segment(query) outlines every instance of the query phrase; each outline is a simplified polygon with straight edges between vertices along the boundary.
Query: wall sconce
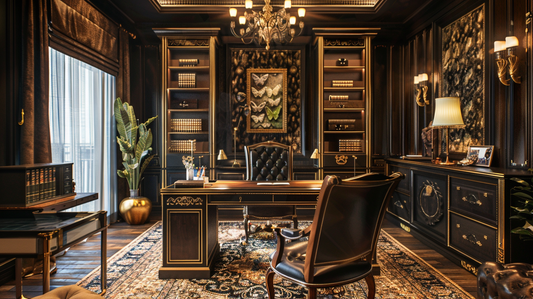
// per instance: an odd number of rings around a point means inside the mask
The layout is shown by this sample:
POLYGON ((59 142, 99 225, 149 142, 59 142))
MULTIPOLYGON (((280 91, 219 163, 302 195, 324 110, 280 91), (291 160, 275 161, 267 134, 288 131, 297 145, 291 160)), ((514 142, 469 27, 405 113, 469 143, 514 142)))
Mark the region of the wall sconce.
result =
POLYGON ((426 105, 429 105, 429 101, 427 97, 429 87, 428 86, 428 76, 426 73, 422 73, 417 76, 414 77, 414 82, 416 90, 416 103, 420 106, 422 107, 426 105))
POLYGON ((496 59, 498 70, 498 77, 501 83, 506 86, 510 86, 510 79, 506 78, 507 66, 509 66, 509 74, 512 80, 517 84, 521 84, 521 78, 518 74, 518 58, 515 54, 515 49, 519 44, 518 39, 514 36, 508 36, 505 41, 494 41, 494 51, 496 55, 496 59), (507 57, 505 57, 504 49, 507 49, 507 57))

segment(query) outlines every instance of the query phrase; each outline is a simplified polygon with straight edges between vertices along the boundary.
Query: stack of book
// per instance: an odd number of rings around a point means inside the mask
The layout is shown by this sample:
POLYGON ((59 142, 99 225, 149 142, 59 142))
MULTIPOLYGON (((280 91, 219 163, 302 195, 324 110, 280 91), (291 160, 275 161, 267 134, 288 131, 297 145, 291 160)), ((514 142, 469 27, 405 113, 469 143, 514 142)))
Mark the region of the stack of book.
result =
POLYGON ((202 130, 202 119, 171 119, 171 123, 170 128, 172 132, 201 132, 202 130))
POLYGON ((178 87, 181 88, 195 88, 196 86, 196 74, 194 73, 179 73, 178 76, 178 87))
MULTIPOLYGON (((191 152, 191 141, 187 140, 170 140, 170 144, 169 151, 172 152, 191 152)), ((196 141, 192 141, 192 151, 196 151, 196 141)))
POLYGON ((178 59, 179 66, 187 67, 196 66, 198 65, 199 61, 199 59, 178 59))
POLYGON ((357 139, 340 139, 339 142, 339 151, 342 152, 363 152, 363 140, 357 139))
POLYGON ((332 87, 353 87, 353 80, 332 80, 332 87))

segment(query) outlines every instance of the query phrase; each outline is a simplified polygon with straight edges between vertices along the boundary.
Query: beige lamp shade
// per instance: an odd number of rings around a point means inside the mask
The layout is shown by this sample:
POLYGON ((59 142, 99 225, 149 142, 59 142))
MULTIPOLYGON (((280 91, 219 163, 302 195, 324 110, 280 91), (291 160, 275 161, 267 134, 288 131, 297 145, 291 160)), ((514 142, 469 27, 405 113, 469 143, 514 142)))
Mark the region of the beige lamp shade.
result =
POLYGON ((319 159, 319 156, 318 149, 314 149, 314 150, 310 158, 311 159, 319 159))
POLYGON ((436 98, 435 103, 435 112, 432 127, 457 127, 464 126, 461 110, 460 99, 457 97, 444 97, 440 98, 436 98))
POLYGON ((227 157, 223 149, 220 149, 217 157, 217 160, 227 160, 227 157))

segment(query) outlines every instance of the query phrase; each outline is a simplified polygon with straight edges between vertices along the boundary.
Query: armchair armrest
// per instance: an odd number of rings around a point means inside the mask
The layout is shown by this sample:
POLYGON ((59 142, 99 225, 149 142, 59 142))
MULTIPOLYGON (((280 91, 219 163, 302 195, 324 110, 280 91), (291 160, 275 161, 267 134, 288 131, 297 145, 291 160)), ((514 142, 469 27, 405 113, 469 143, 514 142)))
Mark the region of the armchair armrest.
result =
POLYGON ((308 227, 302 230, 301 229, 285 228, 281 229, 281 235, 286 239, 291 240, 295 240, 308 235, 310 231, 310 227, 308 227))

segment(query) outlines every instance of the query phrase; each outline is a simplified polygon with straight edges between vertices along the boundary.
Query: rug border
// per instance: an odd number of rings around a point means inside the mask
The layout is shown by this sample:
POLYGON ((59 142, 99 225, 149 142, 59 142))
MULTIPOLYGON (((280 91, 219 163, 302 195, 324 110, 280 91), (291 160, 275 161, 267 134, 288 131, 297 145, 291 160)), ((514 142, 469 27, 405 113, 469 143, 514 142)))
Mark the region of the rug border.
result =
MULTIPOLYGON (((460 286, 437 269, 433 266, 420 257, 415 253, 406 247, 400 242, 393 237, 388 233, 382 229, 380 233, 384 234, 389 238, 393 239, 400 248, 405 251, 417 257, 419 261, 427 267, 434 271, 443 278, 460 290, 467 296, 472 299, 476 299, 477 298, 471 295, 465 290, 460 286)), ((379 264, 379 259, 378 262, 379 264)))
MULTIPOLYGON (((107 258, 106 267, 115 260, 119 258, 120 254, 124 255, 123 254, 123 252, 128 251, 133 246, 141 241, 144 237, 150 231, 156 226, 158 226, 160 222, 162 225, 162 220, 158 220, 158 221, 148 228, 146 230, 136 237, 125 246, 110 257, 107 258)), ((77 282, 76 283, 78 286, 91 276, 95 274, 96 272, 100 272, 101 266, 102 265, 99 265, 93 270, 77 282)), ((106 247, 106 251, 107 253, 107 249, 106 247)), ((107 268, 106 271, 107 273, 107 268)))

